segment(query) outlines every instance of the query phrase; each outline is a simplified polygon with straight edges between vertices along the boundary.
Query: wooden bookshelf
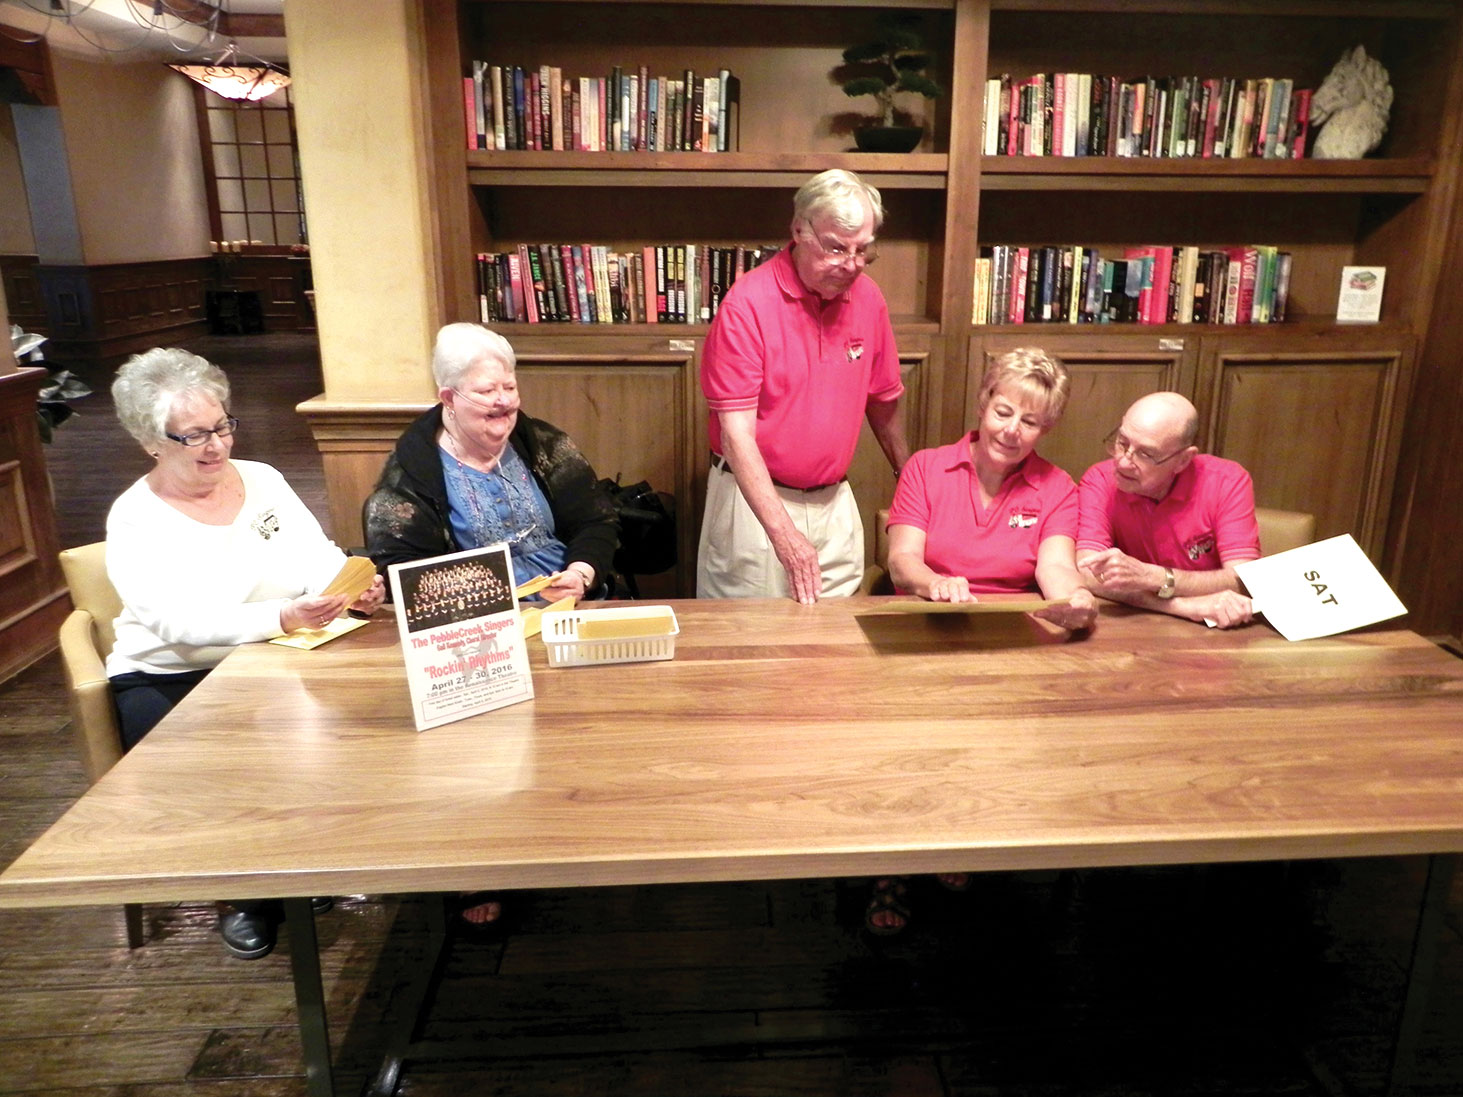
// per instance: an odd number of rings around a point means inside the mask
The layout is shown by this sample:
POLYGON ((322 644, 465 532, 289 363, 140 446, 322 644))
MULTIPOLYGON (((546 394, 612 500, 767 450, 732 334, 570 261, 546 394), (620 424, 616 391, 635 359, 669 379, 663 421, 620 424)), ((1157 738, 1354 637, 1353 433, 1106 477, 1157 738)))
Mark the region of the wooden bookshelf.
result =
MULTIPOLYGON (((1451 366, 1427 356, 1463 154, 1460 4, 1451 0, 929 0, 892 5, 870 0, 605 0, 428 0, 427 41, 440 60, 429 88, 448 319, 474 317, 472 253, 558 239, 625 250, 653 243, 772 244, 785 235, 793 189, 829 166, 855 169, 884 191, 888 216, 874 277, 889 298, 911 382, 910 435, 918 446, 946 443, 970 423, 969 398, 988 355, 1030 342, 1068 354, 1084 386, 1049 448, 1078 475, 1128 399, 1161 384, 1189 394, 1204 414, 1206 445, 1250 464, 1261 503, 1317 512, 1321 534, 1352 531, 1385 566, 1405 534, 1407 482, 1425 456, 1406 451, 1408 410, 1451 366), (1347 48, 1360 43, 1389 70, 1396 97, 1383 146, 1362 161, 981 156, 986 76, 1078 71, 1122 75, 1285 76, 1314 89, 1347 48), (1122 246, 1274 244, 1295 256, 1288 322, 1271 325, 971 325, 972 275, 980 247, 992 244, 1122 246), (472 59, 589 74, 644 65, 652 72, 731 70, 741 83, 739 148, 725 153, 468 152, 462 135, 460 79, 472 59), (877 12, 891 5, 918 12, 946 95, 933 103, 910 101, 927 139, 909 156, 854 153, 851 132, 872 104, 843 97, 835 75, 844 48, 865 36, 877 12), (1333 322, 1341 266, 1379 264, 1389 269, 1382 323, 1357 327, 1333 322), (1264 428, 1247 425, 1268 406, 1279 418, 1264 428), (1286 442, 1266 447, 1267 430, 1286 442)), ((672 347, 678 370, 674 400, 635 412, 661 414, 674 445, 682 525, 695 531, 705 476, 705 411, 694 381, 706 325, 500 325, 519 349, 566 370, 630 367, 672 347)), ((555 403, 567 430, 597 438, 610 452, 590 455, 603 473, 638 477, 636 458, 601 427, 606 410, 555 403)), ((889 501, 872 458, 854 476, 866 512, 889 501)))

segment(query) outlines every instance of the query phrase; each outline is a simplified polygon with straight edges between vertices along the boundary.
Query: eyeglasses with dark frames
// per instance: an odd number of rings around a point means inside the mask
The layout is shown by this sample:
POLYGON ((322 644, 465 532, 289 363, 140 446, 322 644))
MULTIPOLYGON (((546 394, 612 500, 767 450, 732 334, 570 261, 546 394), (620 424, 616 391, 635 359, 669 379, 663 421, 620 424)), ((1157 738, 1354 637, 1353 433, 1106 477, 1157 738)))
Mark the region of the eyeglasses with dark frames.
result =
POLYGON ((219 425, 212 429, 197 431, 184 435, 178 435, 164 432, 167 438, 186 447, 196 447, 206 444, 211 436, 225 438, 235 433, 240 424, 240 419, 230 416, 219 425))

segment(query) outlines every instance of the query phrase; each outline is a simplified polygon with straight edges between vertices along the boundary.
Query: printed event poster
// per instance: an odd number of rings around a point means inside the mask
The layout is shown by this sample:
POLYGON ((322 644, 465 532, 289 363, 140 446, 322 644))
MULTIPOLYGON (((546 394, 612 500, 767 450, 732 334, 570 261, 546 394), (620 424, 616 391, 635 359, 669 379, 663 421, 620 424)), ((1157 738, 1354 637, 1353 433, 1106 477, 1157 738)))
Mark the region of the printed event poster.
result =
POLYGON ((388 567, 416 726, 421 731, 534 697, 525 643, 523 639, 508 545, 495 545, 388 567))
POLYGON ((1333 635, 1405 614, 1407 610, 1349 533, 1234 566, 1251 597, 1256 610, 1288 640, 1295 641, 1333 635))

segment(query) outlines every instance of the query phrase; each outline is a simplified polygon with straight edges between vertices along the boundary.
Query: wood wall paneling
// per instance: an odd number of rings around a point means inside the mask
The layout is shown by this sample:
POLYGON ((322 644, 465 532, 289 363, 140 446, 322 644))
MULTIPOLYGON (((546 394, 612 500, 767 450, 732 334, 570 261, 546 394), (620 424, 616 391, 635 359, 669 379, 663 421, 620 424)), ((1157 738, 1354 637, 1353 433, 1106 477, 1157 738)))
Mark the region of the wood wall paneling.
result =
POLYGON ((1314 513, 1318 539, 1349 532, 1373 558, 1380 561, 1400 428, 1400 393, 1405 390, 1411 350, 1403 346, 1380 346, 1374 350, 1315 350, 1292 353, 1231 351, 1220 344, 1205 353, 1208 450, 1244 464, 1254 479, 1258 505, 1314 513))
MULTIPOLYGON (((848 475, 863 520, 866 564, 874 561, 875 535, 874 527, 877 511, 891 506, 896 481, 887 459, 866 420, 861 427, 860 438, 848 475)), ((906 389, 901 404, 911 452, 939 442, 929 442, 922 425, 927 419, 926 403, 932 366, 937 356, 925 351, 905 350, 900 353, 901 375, 906 389)))
POLYGON ((41 288, 50 328, 47 356, 68 363, 86 362, 115 363, 131 354, 160 345, 172 345, 206 331, 205 294, 212 275, 210 259, 202 258, 92 266, 35 266, 35 277, 41 288))
POLYGON ((304 293, 311 285, 310 259, 306 256, 278 254, 226 254, 215 257, 215 278, 220 289, 257 293, 266 331, 274 332, 291 331, 314 327, 313 312, 304 293))
POLYGON ((321 454, 328 499, 330 534, 343 549, 364 546, 361 508, 379 477, 386 458, 407 425, 431 405, 364 405, 339 403, 317 397, 299 404, 296 410, 307 419, 321 454))
POLYGON ((678 564, 675 575, 676 593, 689 595, 694 589, 694 560, 700 513, 694 505, 693 481, 705 462, 695 450, 693 415, 696 374, 694 353, 689 350, 676 355, 582 355, 571 353, 519 354, 517 371, 524 411, 568 433, 600 475, 628 484, 647 479, 655 489, 672 493, 677 500, 678 564))
POLYGON ((27 332, 49 334, 49 324, 42 292, 35 274, 38 258, 32 255, 0 256, 0 270, 7 310, 11 323, 20 325, 27 332))

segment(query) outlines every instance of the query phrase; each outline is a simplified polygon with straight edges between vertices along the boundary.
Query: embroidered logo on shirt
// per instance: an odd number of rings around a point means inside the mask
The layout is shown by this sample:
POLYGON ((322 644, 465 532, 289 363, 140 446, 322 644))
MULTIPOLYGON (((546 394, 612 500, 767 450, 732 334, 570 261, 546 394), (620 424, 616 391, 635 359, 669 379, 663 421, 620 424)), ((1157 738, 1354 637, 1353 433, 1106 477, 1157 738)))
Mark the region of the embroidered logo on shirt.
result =
POLYGON ((276 533, 280 531, 281 525, 273 507, 260 514, 250 525, 263 539, 268 540, 276 533))
POLYGON ((1008 527, 1014 529, 1022 529, 1034 527, 1038 522, 1040 514, 1039 509, 1029 507, 1012 507, 1008 521, 1008 527))
POLYGON ((1215 548, 1215 539, 1213 534, 1204 534, 1190 543, 1185 548, 1186 554, 1191 561, 1198 561, 1201 557, 1213 552, 1215 548))
POLYGON ((860 339, 853 339, 846 345, 846 353, 848 361, 853 362, 858 360, 862 357, 864 349, 863 341, 860 339))

